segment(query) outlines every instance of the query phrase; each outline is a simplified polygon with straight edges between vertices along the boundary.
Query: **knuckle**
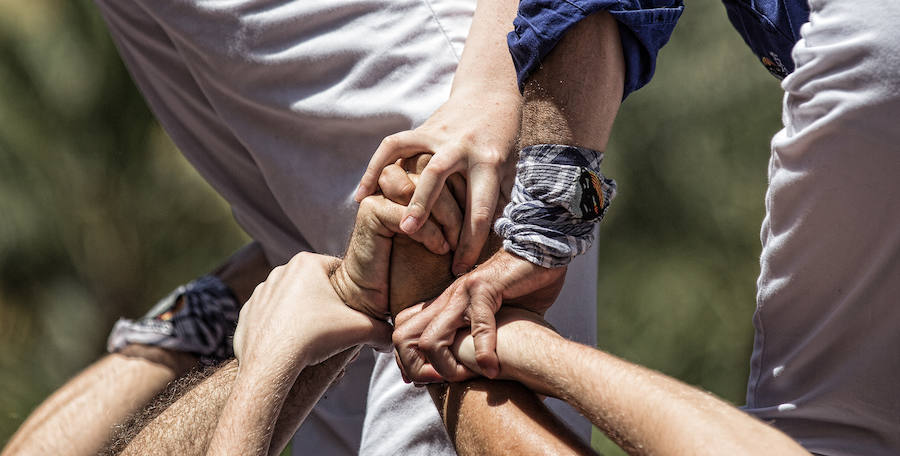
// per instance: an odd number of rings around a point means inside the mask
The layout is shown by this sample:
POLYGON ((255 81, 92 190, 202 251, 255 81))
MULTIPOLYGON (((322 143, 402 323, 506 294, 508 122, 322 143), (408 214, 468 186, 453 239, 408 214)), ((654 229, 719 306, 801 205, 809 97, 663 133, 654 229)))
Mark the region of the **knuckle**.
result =
POLYGON ((412 197, 416 189, 416 187, 412 182, 407 180, 407 182, 401 186, 398 190, 399 195, 406 197, 412 197))
POLYGON ((399 137, 395 134, 384 137, 379 146, 386 151, 390 151, 400 146, 400 141, 399 137))
POLYGON ((493 148, 484 148, 481 152, 474 166, 482 166, 495 168, 505 162, 505 156, 499 149, 493 148))
POLYGON ((483 205, 478 205, 471 208, 471 218, 472 222, 478 225, 489 224, 493 218, 493 211, 490 207, 483 205))
POLYGON ((376 205, 376 198, 373 196, 366 196, 360 203, 359 212, 365 212, 373 211, 376 205))
POLYGON ((435 352, 440 349, 439 339, 433 336, 425 334, 421 337, 418 344, 420 349, 424 352, 430 354, 435 352))

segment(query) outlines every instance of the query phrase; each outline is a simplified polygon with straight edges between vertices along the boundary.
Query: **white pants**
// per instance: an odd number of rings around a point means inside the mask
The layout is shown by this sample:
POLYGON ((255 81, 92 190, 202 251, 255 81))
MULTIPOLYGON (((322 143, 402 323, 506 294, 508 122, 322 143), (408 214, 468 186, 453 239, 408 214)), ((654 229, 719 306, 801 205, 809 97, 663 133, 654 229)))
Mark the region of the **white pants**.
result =
POLYGON ((765 217, 761 233, 763 247, 755 318, 756 335, 747 394, 747 410, 783 430, 813 452, 824 455, 900 455, 900 25, 900 3, 881 0, 812 0, 810 22, 804 26, 793 54, 797 70, 784 80, 784 129, 773 138, 765 217))
MULTIPOLYGON (((230 203, 237 221, 255 239, 261 242, 271 263, 282 264, 299 250, 341 255, 353 224, 356 208, 351 196, 371 154, 384 136, 419 125, 446 99, 474 10, 475 0, 268 0, 215 1, 199 0, 97 0, 121 55, 158 120, 199 173, 230 203)), ((294 442, 295 453, 320 455, 373 454, 431 455, 453 453, 434 406, 425 391, 403 384, 393 363, 375 362, 367 349, 348 370, 340 384, 328 391, 301 428, 294 442), (360 446, 364 415, 368 416, 364 443, 360 446)), ((596 254, 595 250, 570 268, 563 300, 551 310, 549 319, 564 333, 585 343, 594 344, 596 329, 596 254)), ((573 424, 581 435, 588 439, 590 426, 583 420, 573 424)), ((577 416, 570 408, 566 417, 577 416)))

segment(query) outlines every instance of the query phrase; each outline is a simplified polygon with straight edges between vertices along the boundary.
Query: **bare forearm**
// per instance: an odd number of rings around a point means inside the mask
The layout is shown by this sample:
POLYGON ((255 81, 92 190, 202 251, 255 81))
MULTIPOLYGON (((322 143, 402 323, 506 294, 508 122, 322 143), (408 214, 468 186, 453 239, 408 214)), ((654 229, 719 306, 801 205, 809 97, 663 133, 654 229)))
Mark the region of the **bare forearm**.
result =
POLYGON ((540 144, 563 144, 585 147, 600 151, 604 151, 622 98, 625 68, 617 22, 607 13, 603 12, 591 15, 571 28, 526 83, 524 91, 524 102, 519 147, 540 144))
POLYGON ((522 379, 542 391, 553 394, 577 407, 596 425, 632 455, 709 455, 808 454, 795 442, 782 433, 706 392, 699 390, 652 370, 633 364, 592 348, 560 339, 554 343, 535 344, 535 359, 541 361, 527 364, 520 372, 522 379))
POLYGON ((436 402, 445 425, 458 454, 465 456, 501 454, 532 455, 582 455, 593 454, 592 449, 555 417, 535 393, 516 382, 478 379, 457 384, 429 386, 429 391, 436 402))
POLYGON ((231 395, 224 408, 209 449, 209 454, 278 455, 285 446, 318 401, 344 368, 362 347, 352 347, 319 364, 305 367, 293 381, 285 374, 274 374, 274 378, 263 379, 252 377, 241 378, 243 374, 238 375, 231 395))
POLYGON ((280 453, 306 418, 327 389, 337 380, 343 370, 354 358, 363 347, 357 346, 348 349, 319 364, 307 367, 302 371, 284 403, 272 436, 269 454, 276 455, 280 453))
POLYGON ((161 403, 153 404, 146 413, 152 414, 154 408, 163 410, 153 418, 147 417, 153 421, 132 423, 133 429, 124 429, 124 436, 117 446, 125 446, 120 455, 167 455, 171 454, 190 455, 201 455, 205 453, 218 419, 219 414, 227 399, 237 374, 237 363, 233 360, 225 364, 208 377, 192 387, 187 383, 191 382, 190 378, 181 381, 186 384, 178 385, 160 398, 161 403), (177 397, 173 404, 166 403, 177 397), (128 442, 131 434, 135 434, 134 438, 128 442))
POLYGON ((503 97, 505 102, 519 103, 519 95, 515 77, 515 71, 506 41, 506 35, 512 28, 512 24, 518 4, 517 0, 479 0, 467 38, 466 45, 455 74, 451 94, 466 92, 467 96, 474 95, 479 97, 474 102, 486 96, 494 96, 503 97))
POLYGON ((3 455, 24 454, 51 454, 94 455, 106 444, 112 433, 113 428, 142 407, 168 383, 176 377, 176 370, 167 365, 120 354, 106 355, 70 381, 42 404, 28 419, 17 432, 3 451, 3 455), (82 423, 76 427, 71 423, 82 423))

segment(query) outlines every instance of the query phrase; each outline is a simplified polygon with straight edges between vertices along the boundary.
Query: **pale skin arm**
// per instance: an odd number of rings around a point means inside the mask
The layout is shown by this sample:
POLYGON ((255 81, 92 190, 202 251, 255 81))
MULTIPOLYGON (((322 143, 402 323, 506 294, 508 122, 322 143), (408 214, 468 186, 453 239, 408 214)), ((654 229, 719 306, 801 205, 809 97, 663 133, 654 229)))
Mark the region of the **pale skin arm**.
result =
MULTIPOLYGON (((498 352, 502 368, 499 377, 521 382, 535 391, 567 401, 578 409, 613 440, 631 455, 758 455, 762 454, 795 455, 810 455, 801 446, 780 431, 746 414, 715 396, 657 372, 626 361, 593 348, 566 340, 545 325, 542 319, 530 312, 509 308, 498 313, 498 352)), ((454 350, 461 360, 473 369, 477 369, 473 339, 467 336, 455 344, 454 350)))
MULTIPOLYGON (((26 420, 3 450, 2 456, 21 454, 49 454, 94 455, 106 444, 112 433, 113 427, 141 409, 170 382, 183 375, 198 363, 195 356, 152 347, 133 345, 118 353, 104 356, 73 378, 42 403, 26 420)), ((252 243, 238 251, 213 273, 227 284, 242 302, 249 296, 255 286, 264 279, 270 269, 258 244, 252 243)))

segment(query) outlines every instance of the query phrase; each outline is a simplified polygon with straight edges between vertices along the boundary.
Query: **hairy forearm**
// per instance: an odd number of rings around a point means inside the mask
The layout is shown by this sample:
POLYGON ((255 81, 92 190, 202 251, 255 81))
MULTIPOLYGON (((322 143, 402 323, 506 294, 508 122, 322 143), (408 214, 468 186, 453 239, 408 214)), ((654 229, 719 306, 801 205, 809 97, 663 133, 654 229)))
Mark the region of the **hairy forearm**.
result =
POLYGON ((224 409, 209 448, 209 454, 278 455, 282 450, 329 386, 336 380, 344 368, 363 347, 357 346, 348 349, 319 364, 305 367, 293 381, 288 372, 273 373, 273 378, 264 379, 254 376, 244 376, 250 383, 237 376, 232 392, 224 409), (292 386, 288 390, 285 385, 292 386))
MULTIPOLYGON (((119 441, 114 444, 108 454, 161 455, 176 454, 189 456, 206 454, 214 434, 221 412, 225 406, 238 375, 237 360, 232 360, 218 368, 213 374, 195 385, 189 378, 159 399, 160 403, 153 405, 145 414, 147 420, 137 420, 131 424, 132 429, 124 429, 119 441), (154 409, 162 409, 161 413, 155 413, 154 409)), ((273 429, 267 431, 265 442, 271 437, 271 444, 267 445, 269 454, 278 454, 287 444, 291 437, 327 388, 331 385, 358 351, 359 347, 354 347, 332 357, 322 363, 307 367, 300 372, 287 395, 283 399, 284 404, 277 413, 277 421, 273 429)), ((248 433, 247 429, 232 428, 239 436, 248 433)))
POLYGON ((572 404, 631 455, 709 455, 808 454, 795 442, 779 431, 737 409, 714 396, 652 370, 642 367, 589 347, 556 337, 552 339, 542 338, 532 343, 516 339, 518 344, 526 343, 534 361, 522 363, 512 370, 514 376, 542 392, 556 396, 572 404))
POLYGON ((537 144, 562 144, 584 147, 600 151, 605 150, 622 97, 625 69, 617 23, 607 12, 594 13, 571 28, 525 84, 521 132, 519 139, 519 148, 537 144))

